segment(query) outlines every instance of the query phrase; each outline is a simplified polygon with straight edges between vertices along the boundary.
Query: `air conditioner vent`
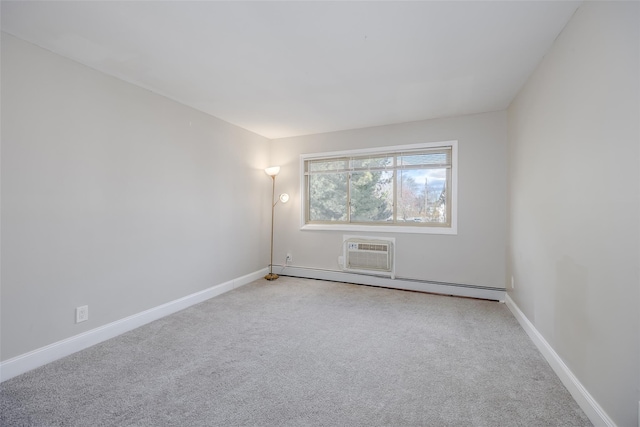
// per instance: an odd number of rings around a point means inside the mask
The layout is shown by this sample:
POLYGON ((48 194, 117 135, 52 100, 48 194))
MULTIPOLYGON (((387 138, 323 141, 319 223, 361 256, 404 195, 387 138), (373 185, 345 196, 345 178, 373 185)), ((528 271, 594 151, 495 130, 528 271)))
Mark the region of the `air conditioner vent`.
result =
POLYGON ((371 251, 375 251, 388 252, 389 246, 386 244, 379 244, 365 243, 362 243, 358 244, 358 250, 371 251))
POLYGON ((381 274, 394 278, 394 241, 390 240, 345 236, 344 243, 344 270, 353 272, 381 274))

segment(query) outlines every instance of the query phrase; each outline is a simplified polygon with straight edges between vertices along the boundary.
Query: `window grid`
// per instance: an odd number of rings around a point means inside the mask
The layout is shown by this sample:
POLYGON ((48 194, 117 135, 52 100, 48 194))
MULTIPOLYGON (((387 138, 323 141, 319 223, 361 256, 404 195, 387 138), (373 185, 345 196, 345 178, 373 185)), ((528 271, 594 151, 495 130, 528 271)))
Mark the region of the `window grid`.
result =
MULTIPOLYGON (((377 153, 363 156, 320 157, 306 160, 304 164, 306 203, 305 208, 305 224, 319 224, 390 225, 425 227, 451 227, 451 188, 452 146, 441 146, 433 149, 422 149, 411 151, 377 153), (391 172, 391 214, 389 219, 383 220, 379 218, 366 221, 353 221, 354 204, 353 197, 354 173, 378 173, 391 172), (424 213, 421 207, 418 211, 423 216, 410 219, 404 217, 400 218, 399 205, 399 191, 404 191, 404 172, 411 178, 411 171, 444 170, 445 176, 443 180, 441 193, 436 202, 437 209, 432 206, 431 210, 442 217, 437 221, 429 220, 426 216, 429 212, 429 202, 430 194, 427 177, 424 183, 424 213), (327 175, 346 174, 346 221, 312 219, 311 212, 311 175, 327 175)), ((377 201, 377 197, 372 197, 367 201, 377 201)))

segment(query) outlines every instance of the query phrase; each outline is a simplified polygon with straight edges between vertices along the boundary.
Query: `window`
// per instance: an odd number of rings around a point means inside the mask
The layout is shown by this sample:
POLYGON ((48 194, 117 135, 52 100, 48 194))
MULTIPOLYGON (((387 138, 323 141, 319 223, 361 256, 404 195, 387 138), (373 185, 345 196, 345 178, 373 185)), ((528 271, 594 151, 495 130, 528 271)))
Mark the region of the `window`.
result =
POLYGON ((389 147, 372 150, 362 150, 302 155, 301 162, 303 181, 303 229, 365 230, 452 234, 456 232, 456 181, 457 141, 450 141, 445 143, 418 144, 409 146, 389 147))

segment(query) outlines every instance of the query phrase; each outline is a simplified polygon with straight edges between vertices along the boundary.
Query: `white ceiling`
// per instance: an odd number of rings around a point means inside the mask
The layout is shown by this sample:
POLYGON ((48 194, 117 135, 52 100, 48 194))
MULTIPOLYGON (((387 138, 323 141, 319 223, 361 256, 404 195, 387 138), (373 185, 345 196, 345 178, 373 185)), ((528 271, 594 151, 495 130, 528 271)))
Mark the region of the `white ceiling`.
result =
POLYGON ((186 1, 72 2, 1 2, 2 30, 91 67, 153 91, 264 136, 275 138, 372 126, 505 109, 552 44, 580 3, 561 1, 536 1, 296 2, 190 2, 186 1))

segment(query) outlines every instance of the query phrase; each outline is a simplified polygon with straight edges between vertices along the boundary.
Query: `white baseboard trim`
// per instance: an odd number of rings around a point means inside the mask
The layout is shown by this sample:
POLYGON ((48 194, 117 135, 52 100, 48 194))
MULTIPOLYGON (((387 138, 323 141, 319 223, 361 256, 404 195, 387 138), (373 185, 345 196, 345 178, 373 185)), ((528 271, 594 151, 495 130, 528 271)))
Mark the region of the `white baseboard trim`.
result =
POLYGON ((286 266, 276 273, 280 275, 317 279, 382 287, 458 296, 485 299, 499 301, 504 301, 505 294, 505 290, 500 288, 494 288, 425 281, 399 278, 392 279, 388 277, 384 277, 351 273, 342 271, 315 269, 303 267, 286 266))
POLYGON ((102 326, 12 358, 0 363, 0 382, 4 381, 99 343, 127 332, 151 322, 179 311, 259 279, 269 272, 266 268, 192 294, 102 326))
POLYGON ((507 293, 505 300, 506 305, 542 354, 554 371, 592 423, 596 426, 616 427, 616 425, 567 366, 556 352, 524 314, 507 293))

